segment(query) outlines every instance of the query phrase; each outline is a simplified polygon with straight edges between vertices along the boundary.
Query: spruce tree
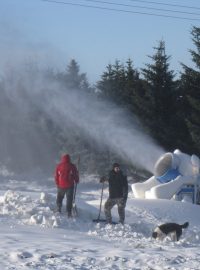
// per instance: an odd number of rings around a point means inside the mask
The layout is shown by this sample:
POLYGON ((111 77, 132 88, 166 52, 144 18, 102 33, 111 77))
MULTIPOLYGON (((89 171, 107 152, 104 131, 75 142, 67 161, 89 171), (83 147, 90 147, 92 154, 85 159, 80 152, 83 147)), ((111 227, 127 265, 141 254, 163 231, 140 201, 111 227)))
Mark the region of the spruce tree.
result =
POLYGON ((146 110, 144 110, 145 106, 145 93, 143 84, 144 84, 137 69, 135 69, 133 65, 133 61, 129 58, 126 63, 125 73, 126 79, 125 85, 125 89, 124 94, 125 92, 125 98, 127 106, 129 107, 131 111, 141 119, 145 118, 145 114, 146 110))
POLYGON ((87 73, 80 73, 80 68, 78 64, 75 59, 72 59, 68 65, 65 71, 66 72, 59 72, 57 75, 57 80, 63 84, 68 90, 74 90, 72 89, 78 90, 82 90, 87 92, 90 93, 94 90, 89 84, 88 81, 86 74, 87 73))
POLYGON ((182 64, 183 70, 181 77, 182 103, 183 103, 184 115, 186 123, 190 137, 188 140, 189 145, 192 150, 200 153, 200 138, 199 134, 200 128, 200 28, 196 27, 193 27, 191 33, 193 42, 195 46, 195 50, 190 50, 191 55, 193 63, 195 64, 195 68, 189 67, 186 65, 182 64))
POLYGON ((168 148, 173 147, 174 142, 175 138, 174 134, 175 134, 174 118, 176 111, 175 107, 176 93, 176 84, 174 79, 175 75, 173 71, 169 69, 169 62, 170 56, 167 56, 165 50, 165 42, 161 40, 156 48, 155 46, 155 53, 153 56, 149 56, 153 62, 150 64, 146 64, 146 68, 143 68, 142 71, 146 84, 145 83, 146 98, 148 102, 145 103, 146 109, 148 113, 146 123, 150 129, 153 137, 157 139, 159 143, 168 148))
POLYGON ((125 65, 121 64, 119 60, 116 60, 114 65, 109 64, 106 70, 101 77, 101 80, 97 84, 97 88, 100 90, 101 96, 123 107, 126 107, 129 111, 133 111, 133 107, 135 104, 137 93, 135 96, 135 92, 137 92, 140 87, 140 83, 141 81, 139 77, 139 73, 133 66, 132 60, 128 59, 125 65))
POLYGON ((114 65, 109 64, 106 68, 106 71, 102 74, 101 79, 101 80, 97 82, 97 88, 100 92, 100 96, 114 102, 119 105, 124 105, 125 101, 124 100, 124 94, 125 76, 124 67, 120 62, 119 60, 116 60, 114 65))

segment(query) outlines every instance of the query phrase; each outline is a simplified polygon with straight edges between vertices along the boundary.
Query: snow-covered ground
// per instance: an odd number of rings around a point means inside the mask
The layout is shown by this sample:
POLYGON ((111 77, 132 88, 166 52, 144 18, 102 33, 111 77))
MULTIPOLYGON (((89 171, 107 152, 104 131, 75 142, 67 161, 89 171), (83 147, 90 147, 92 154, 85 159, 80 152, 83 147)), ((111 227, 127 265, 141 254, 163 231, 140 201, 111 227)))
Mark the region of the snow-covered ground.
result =
MULTIPOLYGON (((188 203, 164 200, 150 200, 134 199, 130 189, 126 210, 126 225, 105 225, 92 222, 98 215, 101 190, 101 185, 94 176, 88 176, 82 177, 82 183, 78 185, 76 204, 78 208, 79 216, 69 220, 64 213, 60 214, 54 213, 56 193, 53 179, 32 176, 17 178, 13 175, 1 175, 0 204, 0 269, 46 269, 79 269, 83 270, 90 269, 121 269, 153 269, 157 270, 170 269, 200 269, 200 206, 188 203), (166 222, 174 222, 183 223, 188 220, 190 224, 189 229, 185 229, 179 242, 171 242, 168 238, 162 243, 151 238, 152 229, 159 224, 166 222)), ((114 220, 118 220, 117 208, 113 208, 113 214, 114 220)), ((104 192, 103 203, 106 199, 108 194, 107 187, 104 192)))

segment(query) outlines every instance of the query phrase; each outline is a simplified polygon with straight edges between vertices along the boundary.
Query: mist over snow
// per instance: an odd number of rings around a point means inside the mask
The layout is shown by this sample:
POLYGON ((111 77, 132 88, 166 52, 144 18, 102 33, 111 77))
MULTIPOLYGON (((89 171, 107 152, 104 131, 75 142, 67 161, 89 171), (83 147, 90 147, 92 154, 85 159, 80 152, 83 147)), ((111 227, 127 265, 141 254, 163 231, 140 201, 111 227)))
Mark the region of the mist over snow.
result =
POLYGON ((12 69, 14 65, 14 67, 20 66, 19 70, 23 65, 33 63, 42 68, 48 68, 49 66, 53 66, 56 68, 64 67, 65 63, 63 60, 63 52, 52 44, 42 39, 39 42, 37 39, 31 32, 25 34, 23 30, 11 23, 7 20, 2 20, 0 17, 0 32, 1 36, 0 49, 0 59, 1 57, 0 66, 0 79, 3 70, 8 69, 12 69))
POLYGON ((154 163, 163 152, 142 130, 137 119, 133 119, 126 111, 107 101, 103 101, 87 93, 76 90, 65 89, 61 84, 49 78, 47 74, 36 66, 29 64, 5 69, 2 74, 0 86, 2 90, 1 98, 0 119, 1 131, 0 154, 1 163, 9 163, 10 160, 15 163, 15 167, 19 170, 26 164, 28 169, 33 168, 39 164, 41 167, 52 166, 58 156, 58 148, 56 148, 56 130, 55 137, 50 136, 47 131, 47 126, 50 124, 62 131, 67 136, 69 132, 69 123, 72 128, 82 136, 88 138, 99 147, 106 147, 130 163, 138 166, 152 172, 154 163), (48 120, 44 121, 44 115, 48 120))
POLYGON ((45 111, 50 114, 52 119, 57 122, 60 119, 68 119, 74 123, 88 136, 95 140, 100 145, 105 145, 126 160, 129 160, 132 164, 136 164, 151 171, 155 162, 162 152, 160 148, 156 146, 150 138, 143 133, 136 121, 136 119, 131 119, 128 114, 128 113, 112 104, 108 102, 96 100, 87 95, 83 95, 77 91, 71 91, 69 90, 62 96, 55 92, 49 102, 49 107, 45 108, 49 111, 45 111))
MULTIPOLYGON (((78 134, 99 149, 108 149, 123 159, 130 164, 138 166, 152 172, 154 164, 158 158, 164 151, 161 147, 157 146, 143 131, 138 119, 133 119, 126 110, 118 107, 110 102, 101 100, 87 93, 72 89, 67 89, 57 81, 53 80, 47 73, 51 71, 51 67, 58 68, 58 61, 63 66, 63 58, 58 51, 49 44, 34 42, 31 34, 25 36, 23 31, 12 25, 7 21, 1 21, 0 28, 1 35, 0 54, 1 58, 0 69, 0 89, 1 93, 0 104, 0 166, 11 165, 11 168, 19 172, 28 171, 39 168, 46 170, 52 174, 55 164, 58 160, 63 149, 61 149, 58 140, 57 135, 62 133, 62 137, 67 139, 70 145, 70 140, 78 134)), ((73 155, 73 149, 69 147, 69 153, 73 155)))

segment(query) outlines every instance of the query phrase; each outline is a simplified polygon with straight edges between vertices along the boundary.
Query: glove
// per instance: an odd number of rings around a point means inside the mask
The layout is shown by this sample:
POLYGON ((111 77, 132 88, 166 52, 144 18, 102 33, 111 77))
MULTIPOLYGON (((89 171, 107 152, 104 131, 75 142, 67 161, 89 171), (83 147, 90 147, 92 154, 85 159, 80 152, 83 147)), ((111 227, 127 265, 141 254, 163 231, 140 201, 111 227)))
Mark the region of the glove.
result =
POLYGON ((107 181, 106 177, 104 176, 103 175, 100 179, 100 183, 105 183, 103 182, 107 181))

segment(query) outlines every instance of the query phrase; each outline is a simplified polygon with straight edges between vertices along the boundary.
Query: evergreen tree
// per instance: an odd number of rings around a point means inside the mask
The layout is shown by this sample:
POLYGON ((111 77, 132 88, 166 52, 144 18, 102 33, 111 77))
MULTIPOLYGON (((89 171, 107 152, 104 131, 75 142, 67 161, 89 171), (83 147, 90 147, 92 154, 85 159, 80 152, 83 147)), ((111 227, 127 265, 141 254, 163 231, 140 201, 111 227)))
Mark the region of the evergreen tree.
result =
POLYGON ((152 64, 146 64, 146 68, 142 68, 142 72, 146 81, 145 89, 148 103, 149 104, 145 103, 148 114, 146 121, 146 123, 150 129, 153 137, 157 139, 159 143, 166 147, 174 147, 175 133, 174 116, 176 113, 176 108, 175 104, 176 96, 176 84, 174 80, 174 72, 171 70, 169 70, 169 62, 170 56, 167 56, 165 50, 165 45, 164 41, 160 41, 157 47, 154 48, 156 52, 153 56, 149 56, 153 62, 152 64))
POLYGON ((97 88, 100 92, 100 96, 107 99, 115 102, 116 103, 121 105, 124 104, 124 99, 123 94, 124 86, 125 74, 123 65, 122 64, 121 65, 119 60, 116 60, 114 65, 109 64, 106 68, 107 69, 103 74, 101 77, 101 80, 97 82, 97 88))
POLYGON ((77 62, 73 59, 72 59, 67 67, 66 71, 64 72, 58 73, 57 76, 58 81, 63 83, 63 84, 67 89, 71 90, 75 89, 76 90, 83 90, 89 92, 87 93, 91 93, 95 90, 89 85, 87 78, 86 73, 80 73, 80 68, 77 62))
POLYGON ((126 63, 125 76, 126 76, 125 87, 124 95, 126 103, 132 112, 137 115, 140 119, 145 118, 145 111, 147 110, 144 110, 145 106, 145 93, 143 84, 144 84, 142 79, 140 79, 140 75, 137 69, 134 68, 133 63, 131 59, 128 59, 126 63))
POLYGON ((111 64, 110 63, 107 67, 106 65, 106 70, 101 76, 101 80, 97 82, 97 87, 99 94, 99 96, 103 97, 107 99, 112 98, 113 94, 112 93, 112 85, 114 78, 114 72, 111 64))
POLYGON ((183 70, 181 78, 182 102, 184 111, 184 115, 188 130, 191 140, 190 144, 189 144, 193 151, 200 153, 200 138, 199 134, 200 126, 200 28, 196 27, 193 27, 191 33, 193 42, 195 46, 195 50, 190 50, 191 55, 192 59, 195 65, 195 69, 182 64, 183 70))
POLYGON ((126 66, 122 65, 117 59, 114 65, 109 64, 106 68, 108 69, 102 74, 101 79, 97 84, 97 88, 101 91, 101 96, 107 99, 112 101, 121 106, 125 107, 130 110, 134 109, 133 108, 133 104, 135 105, 136 103, 134 97, 136 97, 135 92, 139 91, 141 81, 139 77, 139 72, 135 69, 134 68, 131 59, 127 59, 126 66))

